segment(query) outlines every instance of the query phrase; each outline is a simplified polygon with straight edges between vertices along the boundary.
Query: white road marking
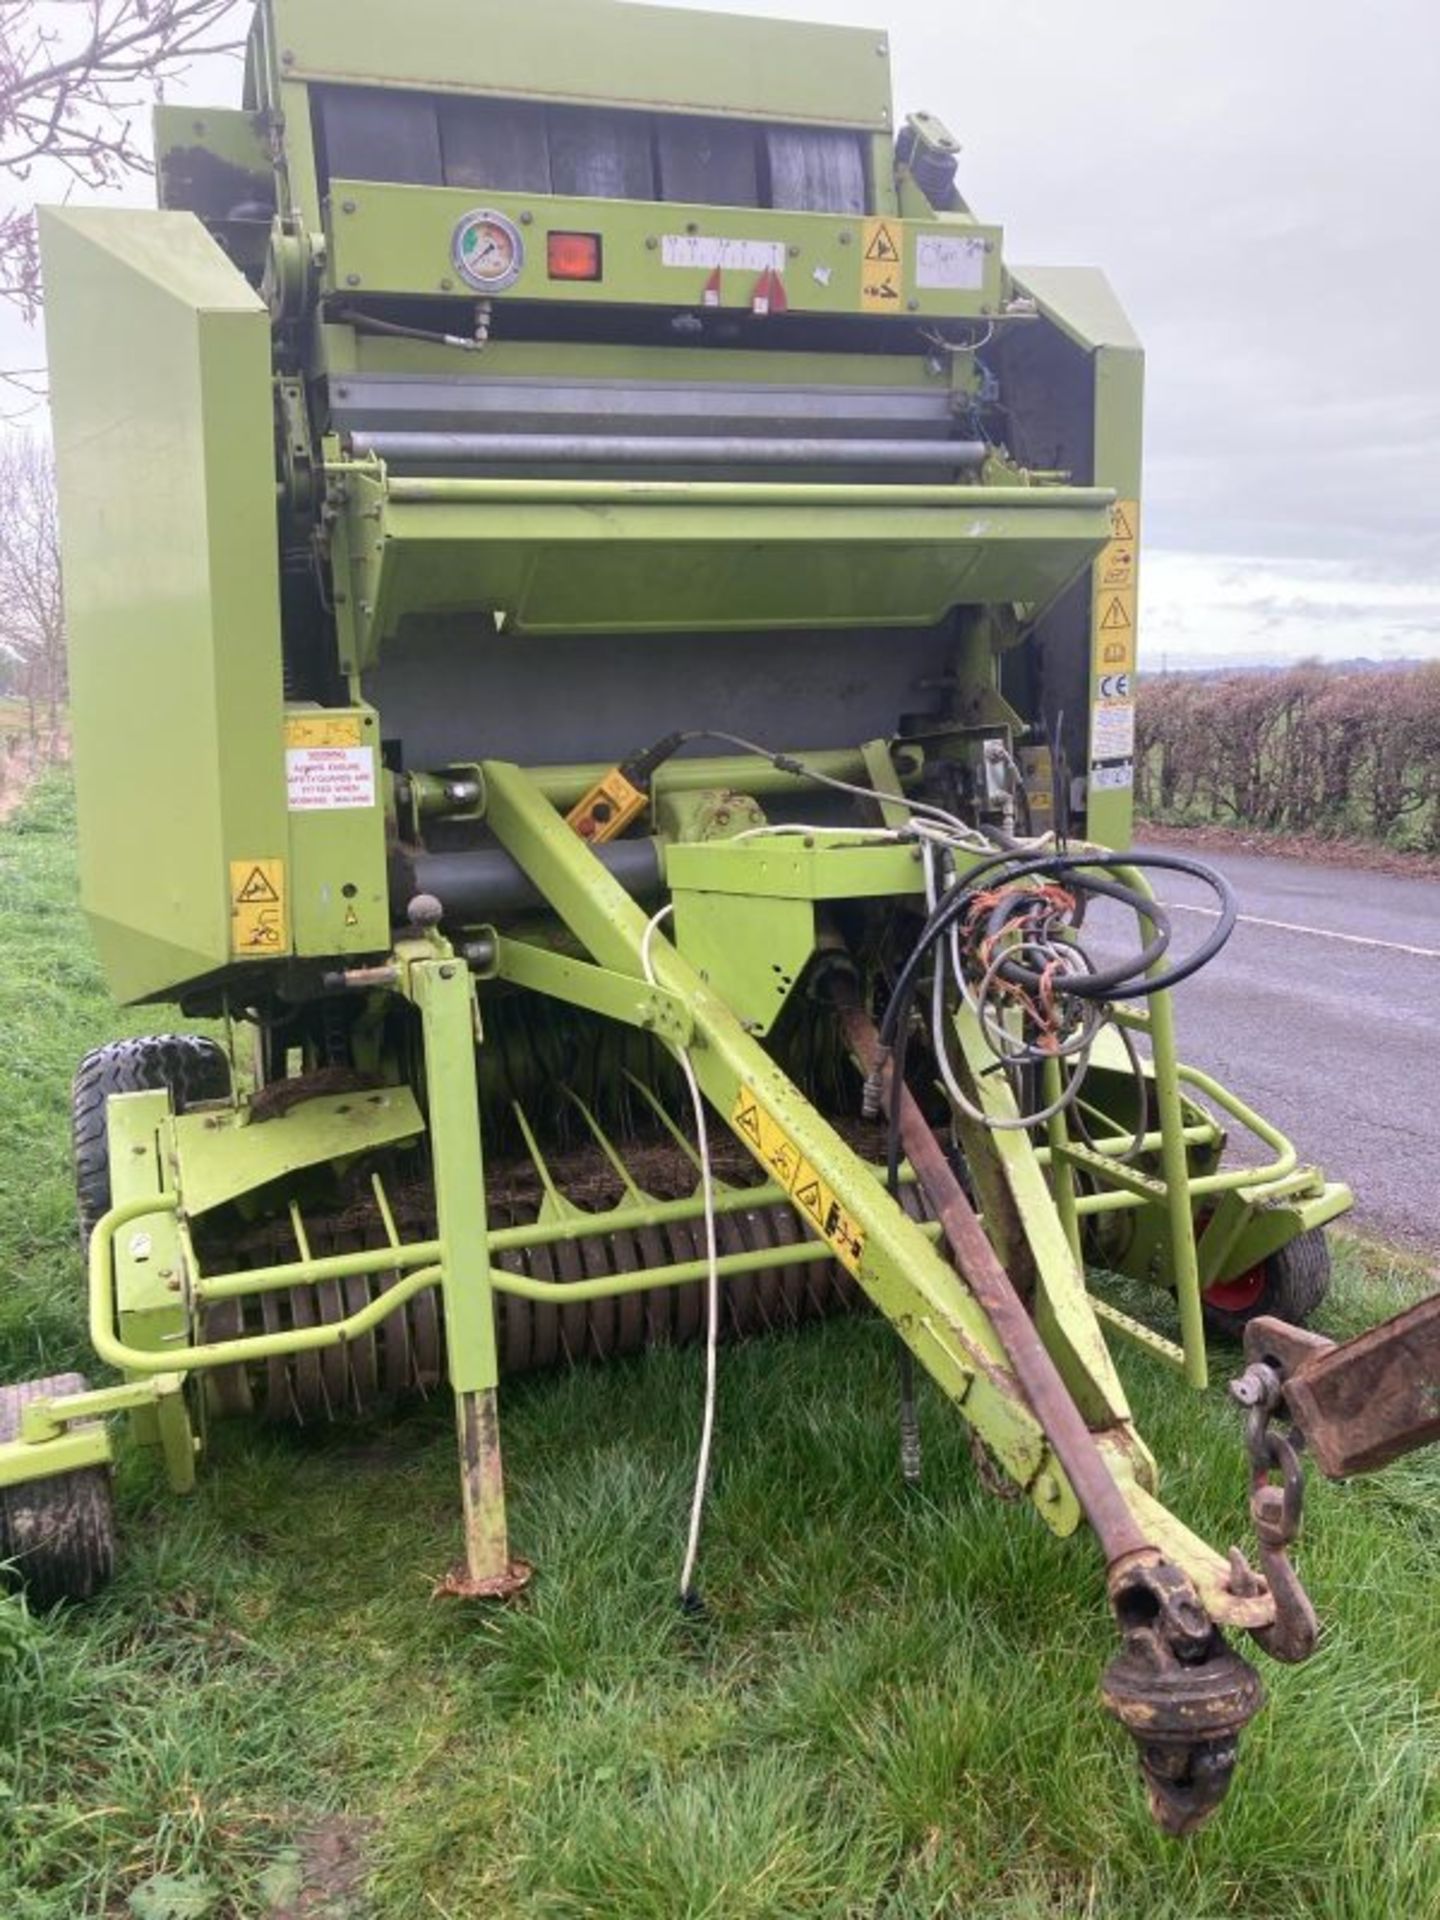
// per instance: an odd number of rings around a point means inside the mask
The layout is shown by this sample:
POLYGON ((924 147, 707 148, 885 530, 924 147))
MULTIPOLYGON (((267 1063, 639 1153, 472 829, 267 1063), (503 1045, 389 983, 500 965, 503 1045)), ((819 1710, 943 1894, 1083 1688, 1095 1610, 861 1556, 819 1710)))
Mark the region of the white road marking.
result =
MULTIPOLYGON (((1440 949, 1411 945, 1327 929, 1323 929, 1241 913, 1237 923, 1331 940, 1368 948, 1440 960, 1440 949)), ((1219 917, 1219 909, 1189 903, 1167 902, 1168 910, 1192 912, 1215 918, 1219 917)))

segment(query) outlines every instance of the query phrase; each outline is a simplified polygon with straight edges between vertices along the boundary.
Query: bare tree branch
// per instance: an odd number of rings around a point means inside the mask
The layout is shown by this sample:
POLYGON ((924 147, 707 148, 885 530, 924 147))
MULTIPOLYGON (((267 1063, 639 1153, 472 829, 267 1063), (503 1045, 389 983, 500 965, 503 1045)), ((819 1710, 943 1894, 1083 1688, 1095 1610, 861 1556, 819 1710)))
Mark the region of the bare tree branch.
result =
POLYGON ((95 190, 116 186, 126 175, 149 170, 149 155, 136 137, 135 119, 197 56, 233 50, 239 43, 244 14, 237 0, 38 0, 0 0, 0 179, 10 181, 10 204, 0 203, 0 297, 31 319, 39 304, 39 274, 32 215, 25 190, 35 165, 45 162, 65 172, 76 185, 95 190))
POLYGON ((57 752, 62 734, 62 713, 66 695, 66 660, 53 457, 47 440, 13 431, 0 435, 0 689, 25 701, 32 757, 57 752))

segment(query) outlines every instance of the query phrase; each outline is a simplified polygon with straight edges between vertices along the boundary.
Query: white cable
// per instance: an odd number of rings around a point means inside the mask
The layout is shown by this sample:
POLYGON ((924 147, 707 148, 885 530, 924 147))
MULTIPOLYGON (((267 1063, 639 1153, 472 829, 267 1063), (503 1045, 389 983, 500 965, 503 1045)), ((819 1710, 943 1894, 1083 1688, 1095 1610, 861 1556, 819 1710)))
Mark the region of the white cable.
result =
POLYGON ((961 844, 976 850, 993 850, 983 835, 943 808, 913 799, 902 792, 892 792, 874 787, 864 787, 822 772, 804 763, 798 756, 781 753, 737 735, 712 729, 703 729, 691 734, 689 739, 708 739, 723 742, 764 759, 784 772, 866 801, 894 804, 905 807, 914 820, 931 820, 946 828, 961 844))
POLYGON ((746 829, 728 837, 724 844, 732 844, 764 838, 801 835, 815 835, 841 832, 846 836, 845 843, 893 843, 911 840, 914 836, 909 829, 847 827, 839 829, 803 823, 771 823, 746 829))
MULTIPOLYGON (((706 1378, 702 1426, 686 1546, 679 1587, 682 1603, 691 1596, 698 1555, 713 1444, 718 1378, 719 1283, 713 1175, 704 1102, 687 1047, 677 1044, 672 1047, 684 1075, 693 1109, 702 1181, 707 1269, 706 1378)), ((657 985, 651 957, 653 938, 661 924, 673 914, 673 903, 665 904, 648 920, 642 940, 640 957, 647 984, 657 985)))

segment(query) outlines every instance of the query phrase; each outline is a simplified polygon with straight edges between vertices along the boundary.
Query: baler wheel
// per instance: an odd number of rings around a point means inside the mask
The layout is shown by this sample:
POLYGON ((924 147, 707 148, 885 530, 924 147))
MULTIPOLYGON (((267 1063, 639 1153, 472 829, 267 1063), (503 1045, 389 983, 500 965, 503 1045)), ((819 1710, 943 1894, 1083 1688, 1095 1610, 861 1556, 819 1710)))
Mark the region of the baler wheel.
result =
MULTIPOLYGON (((0 1561, 37 1607, 48 1607, 63 1600, 88 1600, 107 1583, 114 1569, 115 1525, 109 1469, 100 1465, 0 1489, 0 1561)), ((23 1409, 37 1399, 87 1392, 88 1382, 76 1372, 0 1387, 0 1443, 18 1438, 23 1409)))
POLYGON ((1329 1291, 1331 1272, 1329 1244, 1323 1229, 1311 1227, 1244 1274, 1204 1290, 1202 1301, 1207 1328, 1218 1337, 1238 1342, 1248 1322, 1261 1315, 1272 1315, 1299 1327, 1306 1325, 1329 1291))

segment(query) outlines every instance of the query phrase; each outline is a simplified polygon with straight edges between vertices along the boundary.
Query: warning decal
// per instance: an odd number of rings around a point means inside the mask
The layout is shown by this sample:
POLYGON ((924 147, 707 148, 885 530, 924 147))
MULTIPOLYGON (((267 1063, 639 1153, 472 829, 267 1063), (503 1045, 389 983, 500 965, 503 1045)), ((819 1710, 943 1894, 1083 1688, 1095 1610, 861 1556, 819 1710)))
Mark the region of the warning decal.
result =
POLYGON ((1110 509, 1111 537, 1097 559, 1094 572, 1095 675, 1099 677, 1131 673, 1135 670, 1137 610, 1136 588, 1139 518, 1139 502, 1131 499, 1116 501, 1110 509))
POLYGON ((1126 594, 1112 593, 1101 596, 1096 605, 1096 669, 1101 676, 1132 673, 1135 668, 1135 604, 1133 592, 1126 594))
POLYGON ((916 242, 915 285, 922 289, 951 290, 980 290, 984 284, 986 251, 990 243, 982 236, 919 233, 916 242))
POLYGON ((362 738, 362 724, 360 715, 351 713, 317 713, 287 716, 284 729, 286 749, 319 748, 341 748, 360 746, 362 738))
POLYGON ((286 909, 285 862, 277 858, 231 860, 230 869, 231 950, 236 958, 268 957, 288 951, 289 942, 286 909))
POLYGON ((1099 790, 1117 791, 1130 789, 1133 784, 1133 762, 1127 761, 1116 764, 1091 767, 1090 784, 1092 788, 1099 790))
POLYGON ((287 805, 291 811, 367 808, 375 806, 374 752, 369 746, 286 748, 287 805))
POLYGON ((735 1130, 820 1236, 828 1242, 836 1257, 852 1274, 857 1272, 865 1241, 864 1230, 850 1217, 819 1173, 807 1162, 793 1141, 750 1089, 742 1083, 737 1092, 731 1120, 735 1130))
POLYGON ((785 241, 756 240, 706 235, 665 234, 660 241, 662 266, 715 271, 723 269, 760 272, 767 270, 779 272, 786 266, 787 249, 785 241))
POLYGON ((1090 753, 1092 763, 1132 759, 1134 751, 1135 727, 1135 706, 1132 701, 1099 699, 1092 706, 1090 753))
POLYGON ((864 222, 862 251, 860 304, 863 310, 872 311, 899 310, 903 299, 902 242, 903 230, 895 223, 882 219, 873 219, 864 222))
POLYGON ((285 724, 285 755, 288 808, 295 811, 374 807, 376 798, 374 751, 370 745, 362 745, 362 723, 359 714, 319 714, 288 717, 285 724))

